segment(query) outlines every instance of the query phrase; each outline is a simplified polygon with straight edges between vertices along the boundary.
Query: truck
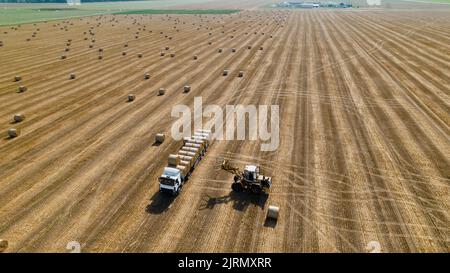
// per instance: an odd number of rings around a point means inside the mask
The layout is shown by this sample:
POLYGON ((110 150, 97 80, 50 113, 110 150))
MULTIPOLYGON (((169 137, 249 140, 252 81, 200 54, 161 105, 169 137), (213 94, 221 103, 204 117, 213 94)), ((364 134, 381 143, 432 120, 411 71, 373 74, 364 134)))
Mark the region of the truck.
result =
POLYGON ((183 144, 176 154, 170 154, 168 158, 167 165, 164 169, 162 174, 159 178, 160 192, 169 193, 175 196, 180 193, 184 185, 206 153, 211 144, 212 139, 210 130, 202 130, 196 130, 192 136, 183 138, 183 144))

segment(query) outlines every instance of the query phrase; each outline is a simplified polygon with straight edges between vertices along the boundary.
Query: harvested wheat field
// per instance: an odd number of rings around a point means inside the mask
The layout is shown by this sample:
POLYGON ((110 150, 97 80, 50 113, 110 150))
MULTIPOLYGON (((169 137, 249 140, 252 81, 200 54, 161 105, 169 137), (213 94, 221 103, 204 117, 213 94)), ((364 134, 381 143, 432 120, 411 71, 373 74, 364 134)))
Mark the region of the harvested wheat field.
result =
POLYGON ((312 10, 258 9, 252 8, 233 14, 171 15, 131 14, 97 16, 0 27, 0 134, 0 238, 9 241, 7 252, 67 252, 67 242, 79 241, 83 252, 367 252, 378 241, 381 252, 449 252, 450 246, 450 10, 318 9, 312 10), (194 97, 202 97, 203 105, 280 105, 280 143, 277 150, 265 153, 260 150, 261 141, 215 141, 177 198, 160 193, 158 179, 166 165, 167 157, 179 148, 181 142, 171 139, 172 107, 180 103, 193 107, 194 97), (236 165, 259 164, 264 172, 274 178, 268 198, 231 192, 233 176, 219 169, 224 158, 236 165), (280 207, 277 223, 265 220, 269 204, 280 207), (9 128, 17 128, 18 136, 8 138, 9 128), (154 143, 157 133, 166 135, 162 143, 154 143), (25 117, 17 122, 12 118, 19 113, 25 117), (189 85, 191 92, 183 92, 184 85, 189 85), (26 92, 17 92, 20 86, 26 87, 26 92), (134 101, 126 100, 131 93, 134 101))

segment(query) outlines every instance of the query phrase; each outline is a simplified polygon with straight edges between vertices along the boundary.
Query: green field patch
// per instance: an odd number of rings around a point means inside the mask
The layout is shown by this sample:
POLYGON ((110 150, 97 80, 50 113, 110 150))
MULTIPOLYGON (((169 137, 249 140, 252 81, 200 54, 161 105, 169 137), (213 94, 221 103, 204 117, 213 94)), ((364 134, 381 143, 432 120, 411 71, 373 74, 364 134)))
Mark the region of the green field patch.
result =
POLYGON ((8 25, 28 23, 63 19, 80 17, 97 15, 111 13, 107 11, 89 10, 84 10, 73 8, 41 8, 37 9, 25 8, 9 8, 7 9, 0 9, 0 25, 8 25))
POLYGON ((76 11, 80 9, 74 8, 36 8, 34 9, 29 9, 31 10, 40 12, 45 11, 76 11))
POLYGON ((78 8, 66 7, 60 5, 56 6, 32 7, 25 8, 19 7, 12 7, 0 9, 0 25, 8 25, 28 23, 38 22, 81 17, 108 14, 228 14, 240 12, 240 10, 232 9, 195 9, 191 10, 185 9, 134 9, 130 10, 122 9, 106 9, 107 6, 93 5, 83 5, 78 8))

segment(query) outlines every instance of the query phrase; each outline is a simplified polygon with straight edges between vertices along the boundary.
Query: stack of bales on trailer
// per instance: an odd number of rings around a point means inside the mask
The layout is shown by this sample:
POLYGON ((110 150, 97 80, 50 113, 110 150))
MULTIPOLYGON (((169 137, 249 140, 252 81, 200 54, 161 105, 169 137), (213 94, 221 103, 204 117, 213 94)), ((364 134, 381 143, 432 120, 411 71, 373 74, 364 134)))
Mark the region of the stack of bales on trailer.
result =
POLYGON ((211 131, 207 130, 198 130, 190 137, 185 137, 183 140, 183 145, 180 149, 177 154, 173 154, 169 155, 168 162, 168 166, 178 169, 181 173, 181 177, 185 180, 195 168, 201 159, 205 154, 208 148, 211 143, 211 131))

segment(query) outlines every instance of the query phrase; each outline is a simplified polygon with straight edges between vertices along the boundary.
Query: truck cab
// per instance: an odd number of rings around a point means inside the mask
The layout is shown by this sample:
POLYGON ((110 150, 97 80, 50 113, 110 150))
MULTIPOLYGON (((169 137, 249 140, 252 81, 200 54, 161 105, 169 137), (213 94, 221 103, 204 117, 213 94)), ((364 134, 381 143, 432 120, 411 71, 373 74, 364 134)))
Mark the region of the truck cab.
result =
POLYGON ((176 168, 170 167, 165 167, 164 170, 163 174, 159 177, 160 189, 161 192, 167 192, 173 194, 171 195, 176 195, 180 192, 183 185, 183 180, 180 170, 176 168))

